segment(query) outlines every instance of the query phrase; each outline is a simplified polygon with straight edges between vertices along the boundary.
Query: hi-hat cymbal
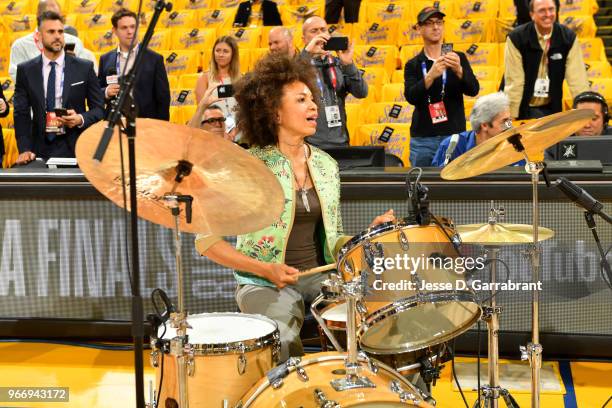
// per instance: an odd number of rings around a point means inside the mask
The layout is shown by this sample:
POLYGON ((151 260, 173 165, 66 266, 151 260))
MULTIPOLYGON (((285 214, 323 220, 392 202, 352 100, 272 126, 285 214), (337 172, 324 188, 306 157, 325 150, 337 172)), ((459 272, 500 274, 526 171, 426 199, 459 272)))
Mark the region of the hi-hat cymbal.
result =
MULTIPOLYGON (((179 229, 186 232, 223 235, 237 235, 262 229, 279 219, 284 205, 284 194, 278 181, 265 164, 240 147, 220 137, 202 130, 152 119, 137 119, 137 136, 135 140, 138 206, 138 215, 146 220, 174 229, 174 220, 162 197, 168 192, 193 196, 193 214, 192 223, 186 224, 185 211, 181 211, 179 229), (192 164, 191 172, 180 183, 175 181, 179 161, 192 164)), ((80 134, 76 148, 76 154, 80 168, 96 189, 120 207, 124 207, 121 182, 121 162, 119 153, 118 132, 116 128, 102 162, 93 159, 94 153, 107 122, 99 122, 80 134)), ((128 180, 127 141, 123 137, 124 166, 128 180)), ((127 208, 130 210, 128 181, 126 180, 128 199, 127 208)))
MULTIPOLYGON (((485 245, 500 245, 527 244, 533 242, 533 225, 496 223, 492 224, 488 223, 486 224, 476 224, 460 225, 456 227, 457 230, 463 243, 469 243, 485 245)), ((554 231, 543 227, 538 227, 538 241, 543 241, 554 236, 554 231)))
POLYGON ((463 154, 454 160, 442 170, 441 177, 450 180, 464 179, 492 171, 524 159, 524 155, 516 150, 513 144, 517 139, 524 148, 528 158, 532 161, 540 161, 545 149, 559 142, 579 130, 593 117, 594 113, 592 109, 576 109, 551 115, 527 123, 518 127, 509 129, 488 140, 463 154))

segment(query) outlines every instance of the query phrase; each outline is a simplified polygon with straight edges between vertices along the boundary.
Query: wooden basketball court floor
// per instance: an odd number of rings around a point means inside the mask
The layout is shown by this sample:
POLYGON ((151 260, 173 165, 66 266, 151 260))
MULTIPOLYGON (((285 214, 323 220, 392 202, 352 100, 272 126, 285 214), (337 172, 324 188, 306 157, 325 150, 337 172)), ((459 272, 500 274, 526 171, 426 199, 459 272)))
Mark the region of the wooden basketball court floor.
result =
MULTIPOLYGON (((99 408, 135 407, 134 390, 133 357, 132 351, 119 351, 72 345, 36 342, 0 342, 0 387, 18 388, 29 387, 67 387, 69 391, 69 402, 8 402, 7 388, 0 388, 0 408, 9 407, 33 408, 37 407, 54 408, 99 408)), ((566 393, 544 393, 541 397, 541 408, 601 408, 612 395, 612 362, 577 362, 562 361, 557 362, 566 393)), ((451 381, 451 363, 447 362, 433 391, 439 407, 460 408, 465 406, 460 394, 451 381)), ((149 386, 154 384, 156 374, 149 364, 149 353, 145 352, 145 387, 148 401, 149 386)), ((529 393, 511 392, 521 407, 530 407, 529 393)), ((471 408, 476 398, 476 393, 470 390, 463 391, 471 408)), ((458 357, 455 363, 475 361, 475 359, 458 357)), ((612 400, 607 406, 612 408, 612 400)), ((506 406, 500 401, 500 407, 506 406)))

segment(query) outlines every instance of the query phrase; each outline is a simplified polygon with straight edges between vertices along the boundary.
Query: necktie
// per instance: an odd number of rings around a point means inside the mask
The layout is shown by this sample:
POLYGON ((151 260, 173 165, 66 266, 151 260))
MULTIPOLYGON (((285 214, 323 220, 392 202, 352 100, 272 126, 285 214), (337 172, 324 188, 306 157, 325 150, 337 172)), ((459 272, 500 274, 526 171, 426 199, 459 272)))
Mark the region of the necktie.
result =
MULTIPOLYGON (((56 72, 55 70, 56 62, 52 61, 51 60, 50 65, 51 69, 49 74, 47 83, 46 102, 46 108, 47 112, 53 112, 55 105, 55 92, 56 72)), ((54 141, 56 134, 54 133, 47 133, 46 136, 49 141, 54 141)))

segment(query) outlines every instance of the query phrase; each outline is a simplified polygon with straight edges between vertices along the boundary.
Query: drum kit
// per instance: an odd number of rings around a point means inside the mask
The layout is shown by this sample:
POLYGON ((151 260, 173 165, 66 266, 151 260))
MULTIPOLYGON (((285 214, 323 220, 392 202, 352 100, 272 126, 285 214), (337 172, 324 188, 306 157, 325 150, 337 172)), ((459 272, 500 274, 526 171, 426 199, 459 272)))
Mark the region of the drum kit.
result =
MULTIPOLYGON (((174 230, 179 306, 166 305, 169 318, 151 336, 151 363, 156 369, 158 390, 149 406, 156 407, 387 407, 433 407, 435 403, 426 390, 419 389, 407 379, 420 372, 428 382, 436 379, 448 342, 471 328, 480 318, 488 324, 489 383, 480 390, 486 407, 497 407, 500 396, 509 407, 517 406, 508 392, 499 385, 497 336, 501 308, 496 304, 494 290, 483 307, 467 284, 465 276, 443 268, 420 267, 413 273, 386 264, 377 272, 376 258, 418 257, 425 252, 444 260, 461 258, 460 243, 472 243, 484 246, 492 282, 496 282, 496 264, 501 246, 529 243, 534 282, 539 280, 540 241, 552 237, 554 232, 538 226, 538 176, 544 167, 541 158, 543 150, 578 130, 593 116, 591 110, 576 110, 552 115, 506 131, 460 156, 442 171, 442 177, 451 180, 473 177, 525 158, 533 187, 533 226, 498 223, 504 212, 492 206, 487 224, 454 226, 451 220, 431 215, 406 218, 372 227, 348 240, 339 250, 336 263, 309 273, 333 270, 323 282, 321 294, 310 307, 323 333, 322 342, 330 341, 335 351, 324 350, 303 358, 292 357, 279 365, 280 338, 277 323, 263 316, 238 313, 207 313, 188 316, 184 306, 180 232, 225 235, 238 235, 270 225, 280 214, 284 205, 281 187, 266 166, 236 145, 201 130, 149 119, 137 119, 136 155, 138 216, 174 230), (399 281, 407 276, 412 285, 388 286, 383 291, 373 290, 380 281, 399 281)), ((120 207, 132 208, 122 192, 126 181, 122 174, 128 160, 121 155, 126 143, 115 131, 103 162, 91 159, 104 124, 96 124, 81 134, 75 151, 82 171, 95 188, 120 207)), ((533 341, 523 348, 523 356, 532 366, 532 407, 539 407, 539 374, 542 350, 538 328, 538 292, 533 290, 533 341)))

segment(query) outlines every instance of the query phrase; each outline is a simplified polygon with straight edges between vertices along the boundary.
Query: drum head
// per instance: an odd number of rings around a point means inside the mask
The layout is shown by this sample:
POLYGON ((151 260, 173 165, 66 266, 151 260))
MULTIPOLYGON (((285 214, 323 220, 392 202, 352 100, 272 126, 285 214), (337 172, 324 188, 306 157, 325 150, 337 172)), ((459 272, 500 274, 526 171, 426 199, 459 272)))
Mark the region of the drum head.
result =
POLYGON ((418 350, 447 341, 459 335, 469 329, 480 317, 481 310, 475 300, 442 301, 420 304, 414 303, 410 306, 406 301, 403 305, 407 310, 400 306, 402 302, 377 312, 367 320, 368 328, 360 331, 360 342, 363 349, 368 352, 376 354, 391 354, 418 350))
MULTIPOLYGON (((187 330, 190 344, 217 344, 230 343, 266 337, 276 330, 277 327, 275 322, 263 316, 237 313, 207 313, 188 316, 187 321, 192 328, 187 330)), ((163 337, 165 339, 171 339, 176 336, 176 329, 169 327, 169 323, 167 323, 167 330, 163 337)), ((160 335, 163 331, 163 326, 159 330, 160 335)))

